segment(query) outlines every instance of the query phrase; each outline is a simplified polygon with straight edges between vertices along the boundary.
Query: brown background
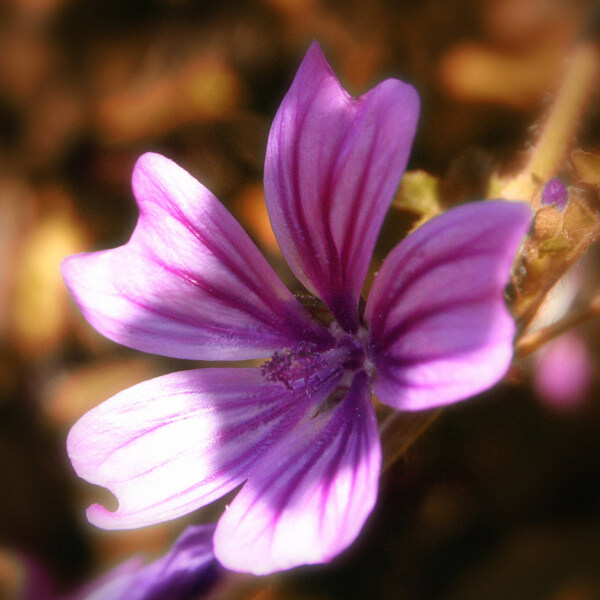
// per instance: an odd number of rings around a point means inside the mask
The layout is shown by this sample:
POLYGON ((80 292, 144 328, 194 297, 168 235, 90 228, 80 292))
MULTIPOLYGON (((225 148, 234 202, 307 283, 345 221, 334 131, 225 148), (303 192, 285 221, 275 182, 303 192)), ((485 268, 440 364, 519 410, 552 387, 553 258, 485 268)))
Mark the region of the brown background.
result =
MULTIPOLYGON (((583 36, 597 35, 593 0, 368 0, 257 0, 248 2, 164 0, 6 0, 0 4, 0 540, 0 598, 16 584, 25 560, 46 574, 59 590, 69 590, 138 550, 160 552, 188 523, 210 518, 204 513, 139 532, 102 532, 85 523, 84 508, 103 493, 76 479, 63 448, 69 426, 87 409, 137 381, 193 364, 140 354, 104 340, 86 324, 68 298, 58 272, 60 260, 73 252, 110 247, 125 242, 137 218, 128 180, 136 158, 147 149, 162 152, 180 163, 215 193, 244 224, 285 279, 290 280, 269 231, 261 190, 262 168, 269 125, 310 41, 317 38, 346 88, 356 96, 389 75, 414 83, 422 96, 423 112, 409 168, 422 168, 442 178, 443 199, 447 204, 483 196, 489 173, 515 170, 535 137, 573 44, 583 36)), ((523 362, 508 380, 479 399, 451 408, 383 478, 380 502, 356 545, 330 565, 299 570, 252 583, 244 594, 259 598, 513 600, 585 600, 600 597, 600 409, 596 383, 585 401, 571 410, 556 410, 537 398, 530 383, 531 362, 523 362)), ((600 149, 600 115, 597 89, 578 134, 577 145, 588 150, 600 149)), ((405 218, 386 225, 381 254, 401 238, 405 218)), ((596 323, 583 331, 597 368, 599 343, 596 323)), ((597 277, 596 261, 589 262, 590 279, 597 277)))

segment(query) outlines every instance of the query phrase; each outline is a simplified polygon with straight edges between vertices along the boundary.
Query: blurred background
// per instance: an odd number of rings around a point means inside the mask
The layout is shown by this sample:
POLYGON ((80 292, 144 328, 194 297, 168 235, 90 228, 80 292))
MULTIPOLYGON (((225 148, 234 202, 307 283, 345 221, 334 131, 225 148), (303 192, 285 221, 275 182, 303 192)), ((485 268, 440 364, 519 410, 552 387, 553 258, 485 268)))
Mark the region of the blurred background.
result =
MULTIPOLYGON (((422 96, 422 115, 409 169, 423 169, 438 177, 445 205, 484 196, 490 174, 515 171, 535 137, 574 43, 598 32, 596 0, 217 0, 2 0, 0 14, 0 598, 16 598, 26 572, 44 588, 66 593, 135 552, 160 553, 188 523, 209 520, 211 510, 137 532, 103 532, 86 524, 84 509, 107 494, 77 479, 65 455, 65 437, 71 425, 84 412, 125 387, 159 374, 198 365, 136 353, 104 339, 87 325, 67 295, 59 273, 60 260, 72 253, 116 246, 127 241, 137 218, 129 180, 136 158, 146 150, 160 151, 187 169, 231 209, 286 280, 291 282, 271 233, 263 202, 262 171, 269 125, 310 42, 317 38, 344 86, 356 96, 390 75, 412 83, 422 96)), ((577 332, 577 350, 567 350, 567 359, 581 353, 581 388, 555 399, 539 386, 540 356, 518 364, 507 380, 480 398, 449 409, 383 477, 379 504, 356 544, 331 564, 244 583, 237 597, 303 599, 591 600, 600 598, 600 403, 598 399, 599 326, 593 321, 577 332)), ((577 136, 578 148, 600 150, 599 92, 596 87, 577 136)), ((385 224, 379 258, 407 232, 412 216, 396 211, 385 224)), ((598 293, 598 261, 592 252, 578 281, 588 282, 573 297, 598 293)))

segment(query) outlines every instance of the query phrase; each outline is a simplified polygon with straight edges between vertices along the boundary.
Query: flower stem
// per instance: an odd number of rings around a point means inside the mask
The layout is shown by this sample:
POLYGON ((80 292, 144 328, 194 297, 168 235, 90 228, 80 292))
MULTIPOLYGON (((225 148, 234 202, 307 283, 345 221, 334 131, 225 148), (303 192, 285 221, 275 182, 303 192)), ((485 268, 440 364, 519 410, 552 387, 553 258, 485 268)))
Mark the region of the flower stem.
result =
POLYGON ((383 421, 379 427, 383 453, 382 473, 384 472, 396 462, 399 458, 405 454, 410 447, 433 423, 441 413, 443 409, 439 408, 433 410, 418 412, 411 412, 393 411, 383 421))
POLYGON ((501 196, 508 199, 518 199, 525 200, 533 198, 539 187, 558 173, 566 153, 571 145, 587 101, 589 100, 599 69, 599 55, 597 46, 587 41, 575 47, 559 90, 542 127, 542 131, 525 167, 516 177, 507 182, 501 192, 501 196))
POLYGON ((578 312, 570 314, 558 321, 546 327, 526 335, 522 336, 516 345, 516 358, 522 358, 531 354, 553 339, 582 324, 600 315, 600 294, 593 298, 588 307, 578 312))

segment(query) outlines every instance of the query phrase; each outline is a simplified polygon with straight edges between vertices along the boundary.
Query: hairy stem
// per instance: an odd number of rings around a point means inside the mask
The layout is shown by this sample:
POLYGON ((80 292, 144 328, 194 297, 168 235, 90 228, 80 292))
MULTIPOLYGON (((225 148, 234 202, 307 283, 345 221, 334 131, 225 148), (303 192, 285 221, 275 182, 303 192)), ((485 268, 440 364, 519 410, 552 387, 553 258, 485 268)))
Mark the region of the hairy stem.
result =
POLYGON ((598 75, 600 61, 598 48, 594 43, 586 42, 575 47, 569 60, 566 72, 555 99, 543 124, 540 136, 523 170, 514 178, 507 182, 501 193, 502 197, 510 199, 531 199, 545 182, 557 174, 576 133, 582 115, 598 75))
POLYGON ((553 339, 582 324, 600 315, 600 294, 592 299, 588 307, 578 312, 573 313, 566 316, 562 319, 546 327, 528 334, 521 337, 516 346, 516 358, 522 358, 531 354, 553 339))

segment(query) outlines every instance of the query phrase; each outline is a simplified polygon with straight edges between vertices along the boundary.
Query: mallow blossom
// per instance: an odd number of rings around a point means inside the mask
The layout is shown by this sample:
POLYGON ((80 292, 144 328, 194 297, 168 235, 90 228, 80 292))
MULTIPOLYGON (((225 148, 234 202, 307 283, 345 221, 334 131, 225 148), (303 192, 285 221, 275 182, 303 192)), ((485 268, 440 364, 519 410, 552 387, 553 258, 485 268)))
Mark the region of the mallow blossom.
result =
POLYGON ((8 591, 0 597, 16 600, 198 600, 203 597, 208 597, 221 582, 224 571, 214 557, 212 540, 215 528, 214 524, 188 526, 163 555, 150 562, 142 555, 133 556, 107 573, 82 586, 73 592, 67 593, 57 591, 55 582, 42 566, 29 557, 8 553, 0 558, 16 563, 15 567, 21 572, 20 581, 11 595, 6 587, 1 588, 8 591))
POLYGON ((418 119, 418 97, 413 87, 392 78, 358 98, 352 98, 341 87, 316 42, 309 49, 272 125, 267 147, 264 179, 267 207, 278 244, 291 269, 310 294, 295 296, 288 291, 243 229, 211 193, 178 165, 157 154, 144 154, 135 165, 132 184, 141 215, 130 240, 120 248, 69 257, 63 264, 64 279, 88 321, 107 338, 136 349, 182 359, 227 360, 263 359, 260 366, 189 370, 165 375, 127 389, 88 412, 71 428, 67 450, 78 475, 115 493, 120 506, 113 512, 96 503, 88 509, 88 521, 105 529, 136 528, 180 517, 242 486, 218 521, 214 537, 214 555, 228 569, 264 574, 300 565, 328 561, 354 541, 376 502, 382 452, 371 394, 397 410, 421 410, 456 402, 490 387, 504 375, 511 360, 515 324, 503 302, 514 256, 532 216, 527 204, 503 201, 476 202, 454 208, 426 223, 400 243, 385 260, 364 303, 361 293, 380 227, 405 168, 418 119))
POLYGON ((551 341, 535 355, 535 366, 533 382, 537 393, 547 406, 559 410, 579 409, 584 402, 591 386, 593 377, 593 362, 586 344, 581 335, 574 331, 570 331, 551 341))
POLYGON ((162 557, 148 563, 140 556, 133 557, 70 598, 74 600, 196 600, 208 594, 218 581, 221 569, 215 559, 212 550, 212 539, 214 531, 214 524, 189 526, 162 557))

